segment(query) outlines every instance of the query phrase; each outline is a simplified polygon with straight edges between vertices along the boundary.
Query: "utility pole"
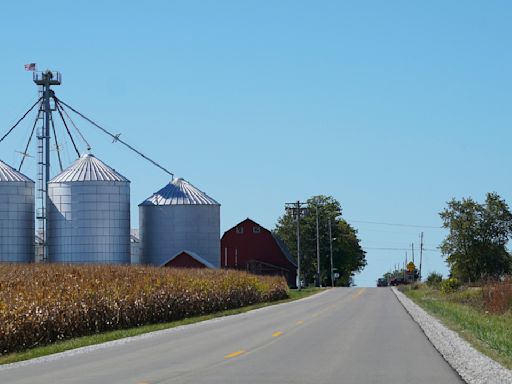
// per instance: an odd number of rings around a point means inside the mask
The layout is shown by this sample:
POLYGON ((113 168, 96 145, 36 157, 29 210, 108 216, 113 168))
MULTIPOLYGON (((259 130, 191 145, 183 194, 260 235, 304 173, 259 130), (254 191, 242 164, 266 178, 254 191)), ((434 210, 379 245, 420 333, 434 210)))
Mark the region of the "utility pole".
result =
POLYGON ((413 265, 415 261, 414 252, 414 243, 411 243, 412 255, 412 259, 413 265))
POLYGON ((422 262, 423 244, 423 232, 421 232, 420 239, 420 255, 419 272, 419 279, 421 282, 422 276, 422 262))
POLYGON ((317 286, 321 288, 320 273, 320 251, 319 230, 319 222, 318 205, 314 208, 316 208, 316 246, 317 266, 317 286))
POLYGON ((297 287, 300 292, 301 288, 301 269, 300 246, 300 217, 304 215, 307 211, 307 208, 303 207, 306 203, 298 201, 294 203, 286 203, 285 208, 286 210, 291 211, 296 220, 296 227, 297 249, 297 287))
POLYGON ((405 254, 405 260, 403 266, 403 278, 405 281, 406 277, 406 273, 407 257, 407 251, 405 254))
POLYGON ((330 256, 331 276, 331 284, 334 289, 335 284, 334 283, 334 275, 333 260, 333 256, 332 239, 333 241, 332 235, 332 231, 331 216, 329 216, 329 220, 328 222, 329 228, 329 232, 330 252, 330 256))

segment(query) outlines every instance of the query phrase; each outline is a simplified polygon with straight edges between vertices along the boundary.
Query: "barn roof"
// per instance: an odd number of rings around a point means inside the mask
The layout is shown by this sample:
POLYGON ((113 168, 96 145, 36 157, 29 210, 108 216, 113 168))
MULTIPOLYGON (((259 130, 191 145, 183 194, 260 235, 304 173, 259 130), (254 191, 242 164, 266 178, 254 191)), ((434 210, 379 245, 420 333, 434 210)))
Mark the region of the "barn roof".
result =
POLYGON ((277 236, 277 235, 272 232, 271 233, 272 235, 282 252, 288 260, 292 265, 297 266, 297 262, 296 261, 292 256, 283 240, 277 236))
POLYGON ((164 266, 168 263, 173 260, 180 255, 180 254, 185 253, 200 263, 206 266, 207 268, 216 269, 216 267, 208 261, 203 258, 196 253, 191 251, 185 250, 181 250, 161 264, 160 266, 164 266))

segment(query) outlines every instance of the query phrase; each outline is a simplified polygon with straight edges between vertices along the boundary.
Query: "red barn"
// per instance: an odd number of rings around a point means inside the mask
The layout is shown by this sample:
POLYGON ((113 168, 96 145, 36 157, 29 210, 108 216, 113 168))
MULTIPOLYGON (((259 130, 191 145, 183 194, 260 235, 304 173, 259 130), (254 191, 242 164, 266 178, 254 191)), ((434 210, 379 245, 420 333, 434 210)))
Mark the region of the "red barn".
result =
POLYGON ((231 268, 245 270, 257 274, 280 275, 284 276, 290 286, 296 286, 296 270, 297 266, 295 261, 291 256, 283 241, 271 232, 252 220, 248 218, 227 231, 223 235, 221 241, 221 268, 231 268))
POLYGON ((193 252, 185 250, 179 252, 166 261, 162 266, 164 267, 179 268, 209 268, 214 269, 215 267, 210 263, 193 252))

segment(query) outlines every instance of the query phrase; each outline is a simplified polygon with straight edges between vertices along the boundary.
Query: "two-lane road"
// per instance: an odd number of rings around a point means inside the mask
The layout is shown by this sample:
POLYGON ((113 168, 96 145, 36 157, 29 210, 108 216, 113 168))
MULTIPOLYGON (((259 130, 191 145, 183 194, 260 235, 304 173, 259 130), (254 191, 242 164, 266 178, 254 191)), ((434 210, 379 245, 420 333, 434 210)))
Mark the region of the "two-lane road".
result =
POLYGON ((160 383, 379 383, 463 383, 458 376, 441 357, 398 302, 391 290, 384 288, 336 288, 304 300, 265 308, 241 315, 219 319, 159 333, 155 336, 138 338, 129 342, 86 353, 80 353, 52 361, 46 361, 7 369, 0 367, 0 383, 121 383, 125 384, 160 383))

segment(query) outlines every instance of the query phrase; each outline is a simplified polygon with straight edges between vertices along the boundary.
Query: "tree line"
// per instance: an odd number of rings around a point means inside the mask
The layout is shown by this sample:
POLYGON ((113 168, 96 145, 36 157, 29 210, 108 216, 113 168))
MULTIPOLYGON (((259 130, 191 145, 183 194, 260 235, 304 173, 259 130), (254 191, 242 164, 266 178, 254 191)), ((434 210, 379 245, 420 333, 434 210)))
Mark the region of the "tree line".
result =
POLYGON ((471 198, 464 198, 460 200, 453 199, 447 203, 447 207, 440 213, 444 228, 448 229, 449 233, 441 244, 440 248, 450 268, 450 275, 464 282, 474 282, 487 279, 498 279, 512 272, 512 257, 507 248, 507 244, 512 235, 512 214, 507 203, 496 193, 487 193, 485 202, 479 203, 471 198))
MULTIPOLYGON (((353 277, 355 273, 361 271, 366 265, 365 251, 361 247, 360 240, 357 235, 357 230, 342 218, 342 209, 340 203, 331 196, 318 195, 307 199, 307 214, 300 219, 301 274, 306 284, 320 281, 323 286, 331 285, 331 275, 330 246, 328 224, 331 218, 332 248, 334 272, 339 276, 335 280, 335 284, 339 286, 349 286, 353 284, 353 277), (316 228, 317 218, 318 211, 320 259, 320 277, 317 276, 317 232, 316 228)), ((284 241, 293 256, 297 255, 296 216, 290 211, 286 211, 278 220, 274 233, 284 241)))

